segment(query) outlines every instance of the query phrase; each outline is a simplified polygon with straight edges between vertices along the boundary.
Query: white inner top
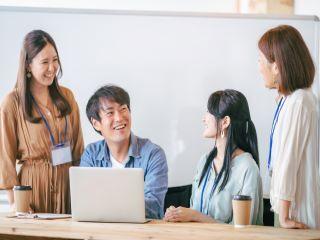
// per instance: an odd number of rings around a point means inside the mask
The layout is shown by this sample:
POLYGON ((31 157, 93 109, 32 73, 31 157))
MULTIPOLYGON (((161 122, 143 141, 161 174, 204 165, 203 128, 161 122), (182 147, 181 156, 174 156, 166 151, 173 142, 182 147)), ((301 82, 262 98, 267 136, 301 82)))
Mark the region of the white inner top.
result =
POLYGON ((129 161, 129 156, 127 155, 122 163, 120 162, 111 155, 113 154, 110 154, 110 159, 112 164, 112 168, 125 168, 126 163, 129 161))

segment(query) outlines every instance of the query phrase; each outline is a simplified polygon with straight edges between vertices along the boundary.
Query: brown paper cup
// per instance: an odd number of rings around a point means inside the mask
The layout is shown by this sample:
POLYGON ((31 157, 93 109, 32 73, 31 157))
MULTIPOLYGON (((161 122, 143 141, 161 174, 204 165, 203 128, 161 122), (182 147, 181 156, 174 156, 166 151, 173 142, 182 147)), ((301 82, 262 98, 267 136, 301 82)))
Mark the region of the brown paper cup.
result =
POLYGON ((32 195, 32 190, 31 186, 14 186, 13 190, 14 192, 14 196, 16 215, 18 215, 25 214, 29 212, 30 208, 31 199, 32 195))
POLYGON ((251 207, 251 203, 252 201, 250 196, 242 195, 236 195, 234 196, 233 197, 232 203, 233 209, 233 214, 234 226, 237 227, 245 227, 246 225, 250 225, 251 207))

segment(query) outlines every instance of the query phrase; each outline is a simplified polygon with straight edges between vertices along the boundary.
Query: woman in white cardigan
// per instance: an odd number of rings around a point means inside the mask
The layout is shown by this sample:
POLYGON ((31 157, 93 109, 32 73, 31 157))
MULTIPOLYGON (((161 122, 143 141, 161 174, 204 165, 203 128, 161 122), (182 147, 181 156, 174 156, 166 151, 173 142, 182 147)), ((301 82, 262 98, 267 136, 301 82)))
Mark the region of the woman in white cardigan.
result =
POLYGON ((272 208, 275 213, 275 226, 280 226, 286 228, 320 228, 320 188, 318 142, 318 107, 317 100, 311 89, 315 73, 315 68, 309 51, 301 35, 294 27, 283 25, 266 31, 258 43, 260 52, 259 59, 259 67, 267 88, 277 90, 279 95, 270 135, 268 167, 271 176, 270 199, 272 208))

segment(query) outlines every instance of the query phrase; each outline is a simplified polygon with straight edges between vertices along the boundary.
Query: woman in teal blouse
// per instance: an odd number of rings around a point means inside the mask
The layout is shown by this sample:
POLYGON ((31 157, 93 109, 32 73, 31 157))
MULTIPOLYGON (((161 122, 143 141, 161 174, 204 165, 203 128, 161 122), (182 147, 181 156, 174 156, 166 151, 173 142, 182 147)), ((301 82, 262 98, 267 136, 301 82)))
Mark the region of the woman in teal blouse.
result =
POLYGON ((259 161, 257 139, 255 127, 251 119, 247 100, 243 94, 234 90, 215 91, 209 98, 207 106, 208 110, 203 120, 205 127, 203 137, 215 139, 213 149, 202 157, 199 162, 196 175, 194 179, 191 201, 190 200, 191 208, 177 207, 172 206, 168 208, 165 214, 164 220, 172 222, 216 222, 233 223, 232 202, 232 196, 237 194, 246 195, 250 195, 252 199, 251 220, 251 224, 263 225, 263 209, 262 184, 259 172, 259 161))

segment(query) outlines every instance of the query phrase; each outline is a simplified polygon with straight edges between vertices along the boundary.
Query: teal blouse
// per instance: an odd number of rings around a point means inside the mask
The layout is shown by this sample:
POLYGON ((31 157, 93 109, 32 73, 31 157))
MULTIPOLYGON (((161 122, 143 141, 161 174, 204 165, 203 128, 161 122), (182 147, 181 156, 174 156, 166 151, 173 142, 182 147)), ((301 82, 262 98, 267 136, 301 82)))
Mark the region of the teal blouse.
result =
MULTIPOLYGON (((250 195, 252 198, 251 213, 251 224, 258 225, 263 225, 263 199, 262 182, 258 167, 250 153, 243 153, 234 158, 231 162, 231 169, 228 181, 225 187, 222 191, 218 191, 222 181, 223 175, 211 198, 209 200, 210 193, 213 186, 215 177, 216 175, 214 170, 210 165, 209 170, 207 183, 204 189, 203 195, 202 212, 208 215, 219 222, 228 223, 233 223, 232 200, 232 196, 237 194, 246 195, 250 195)), ((200 211, 201 207, 201 194, 203 190, 205 179, 204 177, 199 187, 200 177, 208 155, 204 155, 200 160, 197 167, 197 172, 193 182, 192 190, 192 194, 190 202, 191 208, 200 211)))

